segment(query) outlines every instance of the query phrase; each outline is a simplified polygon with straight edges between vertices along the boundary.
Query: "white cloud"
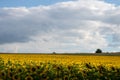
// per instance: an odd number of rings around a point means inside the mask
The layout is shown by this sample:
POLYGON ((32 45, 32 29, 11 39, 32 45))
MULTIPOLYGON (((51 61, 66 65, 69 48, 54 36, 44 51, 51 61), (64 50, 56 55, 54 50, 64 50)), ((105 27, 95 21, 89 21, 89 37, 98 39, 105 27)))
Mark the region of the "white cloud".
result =
POLYGON ((115 51, 119 50, 120 44, 119 39, 120 41, 120 35, 119 31, 120 27, 119 17, 120 7, 113 4, 107 3, 103 1, 99 0, 75 0, 77 1, 73 1, 63 2, 48 6, 40 6, 28 8, 24 7, 12 8, 1 8, 0 11, 0 44, 1 51, 5 51, 14 52, 17 45, 19 49, 18 51, 21 52, 54 52, 52 51, 61 52, 91 52, 98 48, 106 49, 110 47, 114 47, 114 46, 118 49, 115 51))

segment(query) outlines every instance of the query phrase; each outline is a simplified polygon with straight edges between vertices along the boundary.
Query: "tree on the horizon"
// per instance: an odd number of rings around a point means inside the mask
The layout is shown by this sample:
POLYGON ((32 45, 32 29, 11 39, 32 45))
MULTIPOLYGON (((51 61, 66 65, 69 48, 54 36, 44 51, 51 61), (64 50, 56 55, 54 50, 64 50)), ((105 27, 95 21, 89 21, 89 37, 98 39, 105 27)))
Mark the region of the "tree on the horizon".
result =
POLYGON ((97 53, 102 53, 102 50, 100 49, 98 49, 94 52, 97 53))
POLYGON ((56 54, 56 52, 53 52, 53 54, 56 54))

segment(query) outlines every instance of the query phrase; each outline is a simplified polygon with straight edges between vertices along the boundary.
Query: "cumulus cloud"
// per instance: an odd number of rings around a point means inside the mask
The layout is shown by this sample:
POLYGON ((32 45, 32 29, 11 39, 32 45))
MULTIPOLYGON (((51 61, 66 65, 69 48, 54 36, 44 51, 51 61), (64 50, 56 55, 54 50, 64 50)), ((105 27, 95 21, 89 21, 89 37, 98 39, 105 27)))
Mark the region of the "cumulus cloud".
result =
POLYGON ((97 48, 105 48, 106 50, 110 47, 114 47, 119 48, 115 51, 119 50, 120 45, 120 35, 119 31, 120 27, 120 20, 119 22, 120 14, 120 7, 113 4, 107 3, 101 0, 76 0, 74 1, 62 2, 47 6, 39 6, 27 8, 25 7, 21 7, 13 8, 15 7, 9 8, 0 8, 0 45, 1 51, 7 51, 12 52, 14 51, 16 46, 19 46, 19 51, 22 52, 50 52, 54 51, 61 52, 86 52, 93 51, 97 48))

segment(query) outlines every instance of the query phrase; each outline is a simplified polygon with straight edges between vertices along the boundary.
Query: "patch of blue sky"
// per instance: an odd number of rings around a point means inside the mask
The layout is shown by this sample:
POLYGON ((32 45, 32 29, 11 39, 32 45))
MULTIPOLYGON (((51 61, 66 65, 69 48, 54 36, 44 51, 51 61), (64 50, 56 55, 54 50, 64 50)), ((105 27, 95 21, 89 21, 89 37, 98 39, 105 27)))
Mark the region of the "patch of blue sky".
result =
POLYGON ((120 5, 120 0, 103 0, 108 3, 115 4, 116 6, 120 5))
POLYGON ((22 6, 27 7, 29 7, 43 5, 51 5, 59 2, 72 1, 70 0, 0 0, 0 7, 24 7, 22 6))

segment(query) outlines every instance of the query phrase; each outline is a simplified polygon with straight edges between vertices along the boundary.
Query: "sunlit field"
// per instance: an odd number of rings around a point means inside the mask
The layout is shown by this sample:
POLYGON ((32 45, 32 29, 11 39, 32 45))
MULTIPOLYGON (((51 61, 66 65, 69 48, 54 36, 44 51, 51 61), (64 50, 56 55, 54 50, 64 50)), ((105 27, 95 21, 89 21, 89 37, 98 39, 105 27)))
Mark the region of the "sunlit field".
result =
POLYGON ((0 80, 37 80, 41 79, 39 80, 102 80, 120 80, 120 56, 96 55, 71 55, 53 54, 0 54, 0 80))
POLYGON ((20 61, 21 64, 25 63, 23 62, 29 63, 33 61, 37 64, 37 63, 42 62, 54 62, 58 64, 63 63, 61 64, 69 65, 74 63, 77 64, 90 63, 96 65, 105 64, 103 65, 110 66, 118 66, 119 68, 120 64, 120 56, 105 56, 89 55, 64 55, 60 54, 62 55, 58 54, 0 54, 0 57, 4 59, 5 63, 6 62, 9 60, 14 63, 14 62, 19 61, 20 61))

